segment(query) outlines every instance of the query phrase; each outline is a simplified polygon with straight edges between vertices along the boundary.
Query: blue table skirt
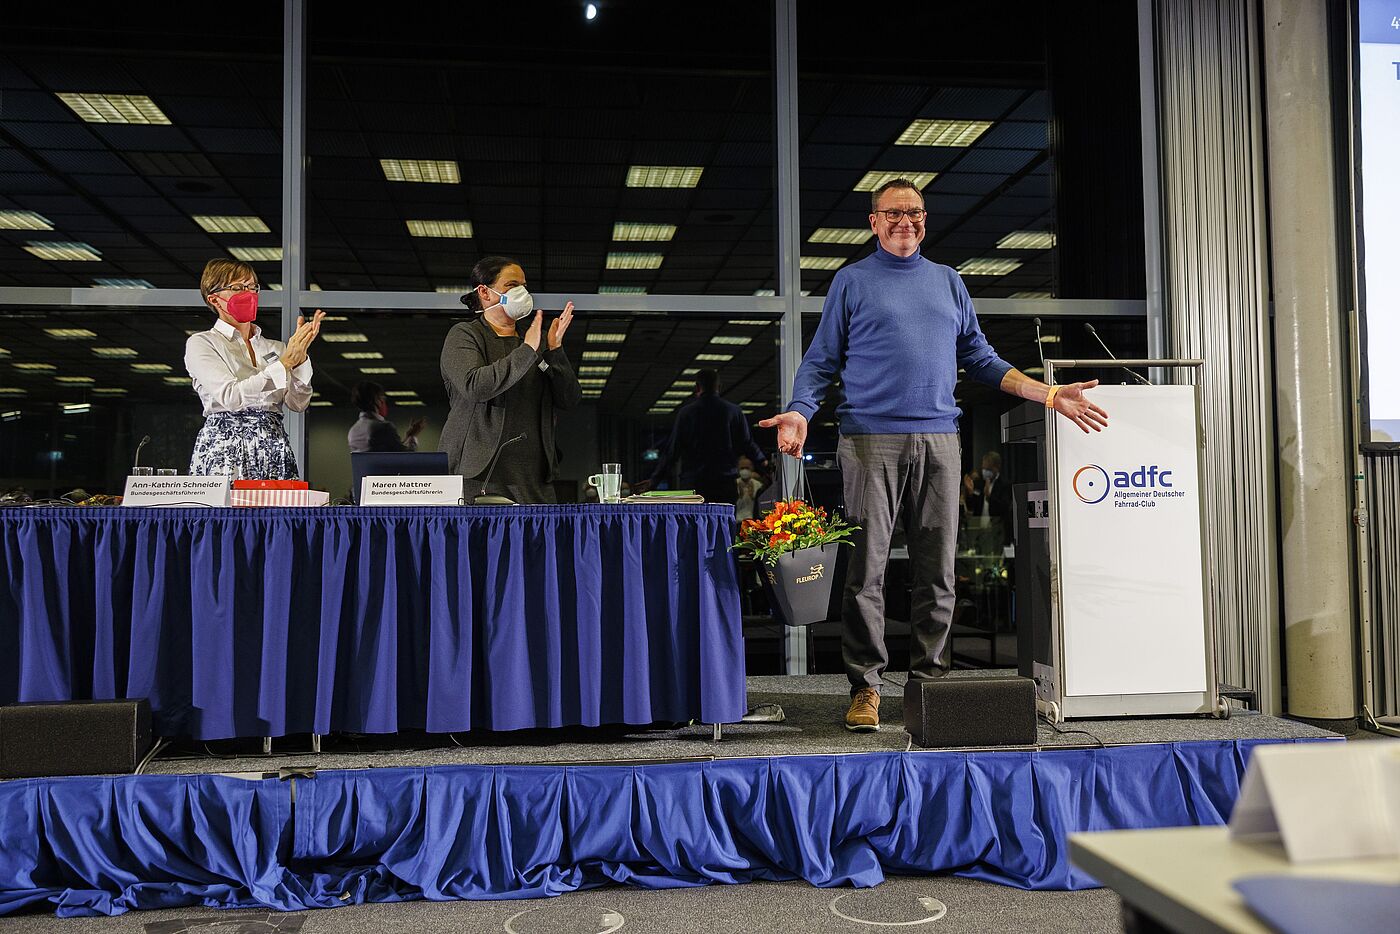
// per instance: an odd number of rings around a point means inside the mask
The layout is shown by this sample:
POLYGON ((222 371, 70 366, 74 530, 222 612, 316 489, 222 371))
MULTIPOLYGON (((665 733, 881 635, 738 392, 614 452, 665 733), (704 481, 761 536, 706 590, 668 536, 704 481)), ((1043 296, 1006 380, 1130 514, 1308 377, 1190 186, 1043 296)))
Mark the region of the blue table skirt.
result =
POLYGON ((494 730, 700 719, 711 723, 736 721, 745 711, 744 661, 736 570, 728 549, 734 532, 732 506, 639 506, 305 509, 0 509, 0 702, 148 696, 159 733, 207 739, 294 733, 494 730))

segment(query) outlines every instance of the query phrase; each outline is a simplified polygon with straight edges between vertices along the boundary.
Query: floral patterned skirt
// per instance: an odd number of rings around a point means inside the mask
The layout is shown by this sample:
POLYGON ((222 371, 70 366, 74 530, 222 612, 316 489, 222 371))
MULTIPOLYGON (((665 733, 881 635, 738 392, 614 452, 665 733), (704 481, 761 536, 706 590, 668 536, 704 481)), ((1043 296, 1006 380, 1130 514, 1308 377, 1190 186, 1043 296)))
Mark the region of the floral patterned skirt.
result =
POLYGON ((259 479, 274 480, 299 478, 298 466, 284 427, 280 411, 248 409, 235 412, 221 412, 208 415, 197 437, 189 472, 193 476, 229 475, 234 479, 259 479))

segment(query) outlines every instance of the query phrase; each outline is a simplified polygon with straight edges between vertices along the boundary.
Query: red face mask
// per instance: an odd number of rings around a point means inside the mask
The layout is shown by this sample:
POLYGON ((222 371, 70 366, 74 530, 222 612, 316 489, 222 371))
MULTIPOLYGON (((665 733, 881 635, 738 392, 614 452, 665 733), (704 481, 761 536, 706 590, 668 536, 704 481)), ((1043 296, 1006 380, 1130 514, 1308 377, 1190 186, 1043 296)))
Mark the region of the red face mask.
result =
POLYGON ((227 311, 234 320, 240 323, 250 323, 256 319, 258 303, 258 293, 249 291, 235 293, 227 302, 227 311))

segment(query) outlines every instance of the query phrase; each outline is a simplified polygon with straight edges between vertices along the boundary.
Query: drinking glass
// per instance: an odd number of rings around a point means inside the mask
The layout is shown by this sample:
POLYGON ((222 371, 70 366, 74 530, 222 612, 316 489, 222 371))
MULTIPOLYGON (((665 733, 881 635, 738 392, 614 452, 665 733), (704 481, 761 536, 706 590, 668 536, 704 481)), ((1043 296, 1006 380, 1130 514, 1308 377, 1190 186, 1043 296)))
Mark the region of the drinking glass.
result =
POLYGON ((154 472, 153 467, 140 466, 132 468, 131 476, 152 476, 154 472))
POLYGON ((598 489, 600 503, 607 504, 616 504, 620 502, 621 476, 621 464, 603 464, 601 474, 590 475, 587 482, 598 489))

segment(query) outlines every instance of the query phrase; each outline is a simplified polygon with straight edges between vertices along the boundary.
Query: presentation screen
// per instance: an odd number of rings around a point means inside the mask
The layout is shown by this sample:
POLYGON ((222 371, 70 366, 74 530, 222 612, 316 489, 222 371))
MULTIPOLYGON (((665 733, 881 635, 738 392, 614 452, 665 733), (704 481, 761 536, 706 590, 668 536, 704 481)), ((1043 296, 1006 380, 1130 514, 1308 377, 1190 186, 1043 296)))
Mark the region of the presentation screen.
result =
POLYGON ((1362 334, 1363 406, 1368 422, 1365 439, 1373 444, 1400 445, 1400 305, 1400 0, 1358 0, 1354 80, 1356 84, 1358 180, 1360 303, 1362 334))

